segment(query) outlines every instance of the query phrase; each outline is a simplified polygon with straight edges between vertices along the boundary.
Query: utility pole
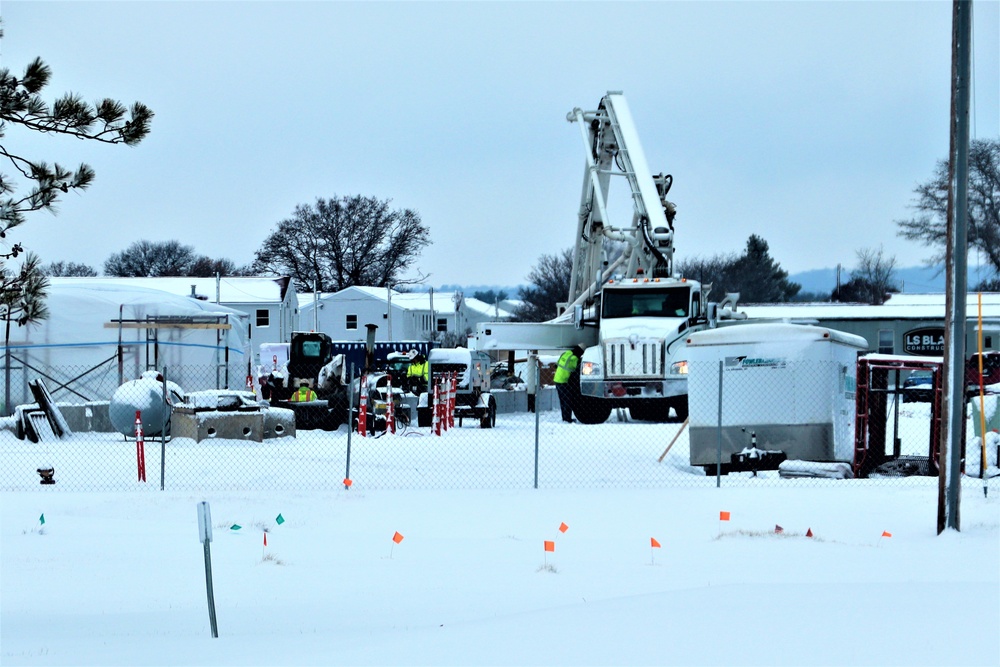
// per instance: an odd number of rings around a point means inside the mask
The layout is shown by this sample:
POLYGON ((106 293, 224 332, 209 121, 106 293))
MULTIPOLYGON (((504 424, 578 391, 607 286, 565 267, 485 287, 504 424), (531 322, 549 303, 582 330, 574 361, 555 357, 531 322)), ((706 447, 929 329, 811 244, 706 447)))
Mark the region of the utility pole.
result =
POLYGON ((971 57, 971 0, 953 0, 953 26, 949 174, 946 264, 946 307, 943 376, 943 393, 941 445, 939 460, 939 495, 937 525, 939 535, 947 528, 960 530, 961 449, 963 442, 965 414, 965 349, 966 327, 969 124, 971 57))

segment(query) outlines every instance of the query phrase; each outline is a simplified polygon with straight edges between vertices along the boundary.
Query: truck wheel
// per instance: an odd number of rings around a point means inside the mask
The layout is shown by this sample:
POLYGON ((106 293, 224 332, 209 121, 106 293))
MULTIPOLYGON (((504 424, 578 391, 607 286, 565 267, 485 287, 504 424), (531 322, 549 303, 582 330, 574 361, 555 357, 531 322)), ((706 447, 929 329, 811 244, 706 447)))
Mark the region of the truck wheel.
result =
POLYGON ((687 396, 684 396, 674 402, 672 406, 676 414, 676 418, 677 422, 684 422, 689 417, 689 409, 687 396))
POLYGON ((431 427, 433 420, 431 408, 417 408, 417 419, 418 427, 431 427))
POLYGON ((599 424, 603 423, 607 420, 611 413, 612 408, 609 402, 589 397, 580 397, 579 401, 574 413, 578 421, 583 424, 599 424))
POLYGON ((493 428, 496 423, 497 404, 494 397, 490 396, 488 401, 488 405, 485 412, 480 420, 480 428, 493 428))

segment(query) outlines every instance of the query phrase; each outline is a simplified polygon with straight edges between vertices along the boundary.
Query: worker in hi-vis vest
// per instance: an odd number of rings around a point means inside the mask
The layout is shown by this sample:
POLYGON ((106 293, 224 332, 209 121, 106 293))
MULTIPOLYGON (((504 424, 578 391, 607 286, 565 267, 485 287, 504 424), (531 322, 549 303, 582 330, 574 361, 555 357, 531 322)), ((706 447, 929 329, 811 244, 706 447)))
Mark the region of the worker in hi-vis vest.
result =
POLYGON ((556 386, 563 422, 572 423, 573 408, 577 406, 579 393, 579 365, 584 350, 577 344, 572 348, 563 352, 559 357, 553 380, 556 386))
POLYGON ((308 402, 317 400, 317 394, 308 386, 308 382, 302 381, 299 388, 294 392, 290 398, 291 401, 296 402, 308 402))
POLYGON ((427 391, 428 383, 429 364, 426 358, 423 354, 418 353, 414 355, 410 365, 407 370, 407 382, 413 392, 417 394, 427 391))

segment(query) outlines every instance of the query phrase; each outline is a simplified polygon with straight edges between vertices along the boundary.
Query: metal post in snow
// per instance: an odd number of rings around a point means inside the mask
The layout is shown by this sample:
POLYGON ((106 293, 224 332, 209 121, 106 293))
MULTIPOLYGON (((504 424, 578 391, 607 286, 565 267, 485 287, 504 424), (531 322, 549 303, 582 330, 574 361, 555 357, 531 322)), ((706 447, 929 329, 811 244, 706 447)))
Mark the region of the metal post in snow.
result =
POLYGON ((202 501, 198 505, 199 538, 204 546, 207 596, 211 629, 213 638, 218 638, 218 633, 212 576, 210 545, 212 538, 212 531, 210 509, 208 502, 202 501))
MULTIPOLYGON (((348 390, 348 430, 346 459, 345 482, 350 479, 351 442, 353 427, 353 394, 354 368, 353 363, 350 367, 348 390)), ((349 485, 345 483, 345 489, 349 489, 349 485)))
POLYGON ((717 488, 721 487, 722 448, 722 417, 723 395, 723 360, 720 359, 718 369, 718 397, 717 420, 717 459, 716 476, 717 488))
POLYGON ((137 477, 139 482, 146 482, 144 451, 144 438, 141 419, 141 411, 136 409, 135 429, 137 464, 137 477))
POLYGON ((166 381, 167 373, 167 367, 164 367, 161 372, 162 380, 162 393, 164 408, 164 418, 162 423, 160 432, 161 448, 161 466, 160 489, 162 492, 165 488, 165 436, 170 417, 168 410, 171 406, 168 402, 166 381))
MULTIPOLYGON (((534 488, 538 489, 539 447, 539 414, 538 405, 536 401, 534 413, 535 421, 535 433, 534 466, 534 488)), ((536 356, 535 363, 539 367, 535 369, 536 378, 540 376, 540 362, 536 356)))

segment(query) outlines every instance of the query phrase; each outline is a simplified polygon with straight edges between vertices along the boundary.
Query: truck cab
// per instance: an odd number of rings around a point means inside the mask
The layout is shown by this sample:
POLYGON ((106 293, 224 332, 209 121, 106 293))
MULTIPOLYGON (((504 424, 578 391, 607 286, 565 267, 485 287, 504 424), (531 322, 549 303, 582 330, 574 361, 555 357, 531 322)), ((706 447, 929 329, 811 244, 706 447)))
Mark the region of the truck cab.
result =
POLYGON ((598 345, 585 349, 580 369, 581 398, 577 417, 583 423, 599 423, 605 421, 613 408, 629 408, 634 419, 655 421, 668 421, 671 408, 681 422, 687 415, 687 362, 684 355, 686 334, 707 326, 702 290, 699 282, 670 278, 610 280, 602 290, 598 345))

